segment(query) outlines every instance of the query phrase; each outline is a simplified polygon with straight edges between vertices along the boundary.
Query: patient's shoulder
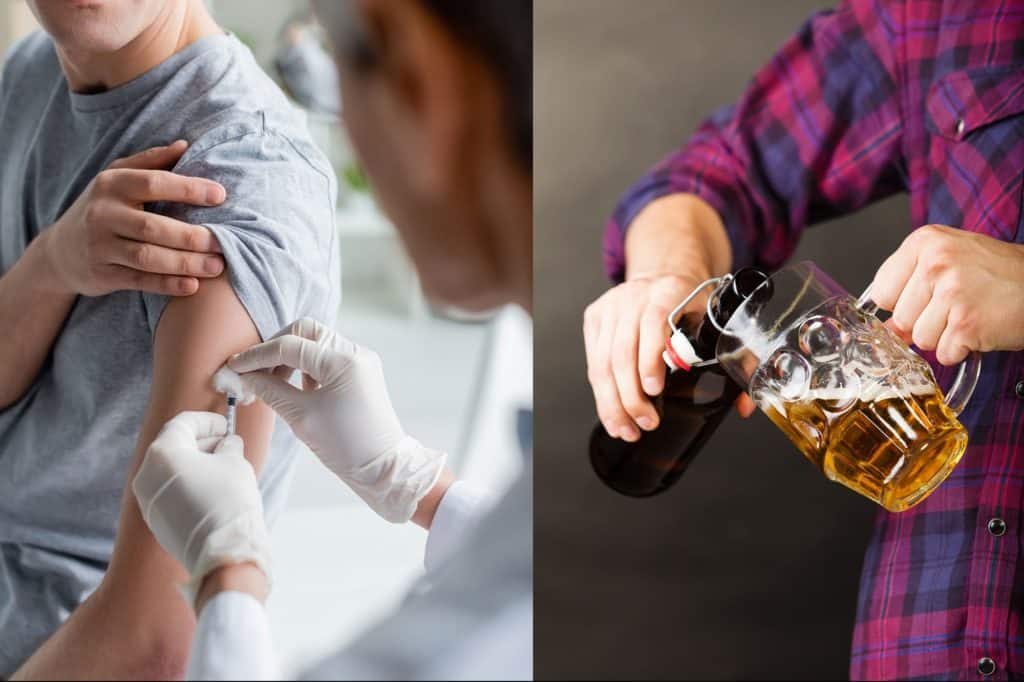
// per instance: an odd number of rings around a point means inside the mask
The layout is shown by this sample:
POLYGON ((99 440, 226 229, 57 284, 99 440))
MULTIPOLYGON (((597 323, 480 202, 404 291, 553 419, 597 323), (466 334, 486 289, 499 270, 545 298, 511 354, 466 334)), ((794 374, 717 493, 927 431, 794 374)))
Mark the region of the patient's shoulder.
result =
POLYGON ((173 170, 182 174, 212 179, 225 186, 227 199, 215 207, 164 204, 153 205, 154 210, 191 223, 207 225, 220 241, 228 266, 229 280, 262 335, 271 335, 293 319, 310 314, 328 320, 336 307, 340 262, 334 225, 337 186, 331 164, 314 143, 303 115, 255 63, 247 49, 232 40, 216 40, 192 74, 188 74, 190 97, 180 97, 187 89, 179 86, 160 93, 163 106, 150 106, 157 115, 170 117, 173 124, 162 129, 162 134, 187 139, 190 146, 173 170))
MULTIPOLYGON (((305 113, 288 99, 276 84, 258 65, 249 49, 233 36, 222 36, 212 41, 175 77, 180 82, 163 93, 164 105, 149 108, 174 119, 172 127, 191 144, 178 166, 211 164, 211 171, 222 170, 233 161, 255 173, 268 168, 275 162, 292 164, 287 168, 297 174, 310 174, 333 186, 333 172, 327 158, 314 144, 305 113)), ((321 183, 317 190, 325 192, 321 183)))
POLYGON ((340 282, 340 256, 335 229, 336 184, 328 162, 307 137, 292 135, 273 126, 270 118, 258 114, 235 117, 195 138, 174 170, 185 175, 214 179, 226 188, 226 199, 221 205, 209 207, 178 204, 155 204, 153 210, 190 223, 206 225, 217 237, 227 262, 230 281, 264 339, 286 324, 307 315, 330 320, 334 313, 340 282))
POLYGON ((203 126, 190 140, 190 146, 179 162, 179 166, 186 166, 212 156, 218 156, 222 162, 234 159, 241 164, 275 163, 290 162, 329 181, 333 180, 333 171, 325 155, 313 142, 304 124, 274 109, 265 109, 256 111, 229 111, 203 126))
POLYGON ((298 154, 318 170, 327 170, 326 159, 317 153, 311 139, 305 113, 285 96, 281 89, 259 65, 248 48, 232 35, 211 38, 175 75, 174 82, 167 85, 148 110, 157 116, 166 117, 191 142, 188 155, 197 156, 218 145, 234 142, 249 136, 273 136, 288 141, 298 154))

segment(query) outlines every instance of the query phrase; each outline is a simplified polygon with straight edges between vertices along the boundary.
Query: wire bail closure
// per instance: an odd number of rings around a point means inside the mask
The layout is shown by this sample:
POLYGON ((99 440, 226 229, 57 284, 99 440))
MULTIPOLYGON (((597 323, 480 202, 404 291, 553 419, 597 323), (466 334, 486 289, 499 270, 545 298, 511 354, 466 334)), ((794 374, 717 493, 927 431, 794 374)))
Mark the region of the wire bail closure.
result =
MULTIPOLYGON (((676 319, 683 310, 701 291, 710 286, 714 286, 715 290, 708 298, 706 306, 706 318, 720 333, 728 334, 713 316, 712 307, 719 291, 729 284, 734 276, 728 273, 722 276, 710 278, 700 284, 680 303, 669 313, 667 320, 673 333, 684 333, 676 324, 676 319)), ((718 364, 717 358, 712 358, 691 364, 692 367, 700 367, 718 364)))

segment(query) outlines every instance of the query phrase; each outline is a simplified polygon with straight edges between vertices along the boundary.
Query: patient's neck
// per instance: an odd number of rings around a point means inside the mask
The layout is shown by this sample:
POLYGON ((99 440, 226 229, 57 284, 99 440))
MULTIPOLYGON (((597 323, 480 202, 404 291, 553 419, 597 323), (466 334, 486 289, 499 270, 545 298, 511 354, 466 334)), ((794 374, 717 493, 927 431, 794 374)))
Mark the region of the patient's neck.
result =
POLYGON ((71 51, 59 45, 57 50, 61 65, 72 91, 89 93, 107 90, 132 80, 150 70, 198 39, 223 32, 207 11, 202 0, 185 0, 181 2, 168 2, 160 15, 136 37, 123 47, 113 52, 94 53, 71 51))

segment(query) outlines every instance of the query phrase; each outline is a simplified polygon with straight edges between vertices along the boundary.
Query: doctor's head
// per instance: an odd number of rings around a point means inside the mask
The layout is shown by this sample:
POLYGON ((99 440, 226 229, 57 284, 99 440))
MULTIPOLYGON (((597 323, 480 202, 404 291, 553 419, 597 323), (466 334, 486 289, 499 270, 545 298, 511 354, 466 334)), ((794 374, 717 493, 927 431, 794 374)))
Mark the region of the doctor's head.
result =
POLYGON ((469 309, 481 309, 512 301, 529 306, 532 250, 532 2, 528 0, 355 0, 351 2, 320 0, 313 4, 332 40, 339 71, 345 124, 383 209, 395 223, 419 272, 424 290, 431 298, 469 309))

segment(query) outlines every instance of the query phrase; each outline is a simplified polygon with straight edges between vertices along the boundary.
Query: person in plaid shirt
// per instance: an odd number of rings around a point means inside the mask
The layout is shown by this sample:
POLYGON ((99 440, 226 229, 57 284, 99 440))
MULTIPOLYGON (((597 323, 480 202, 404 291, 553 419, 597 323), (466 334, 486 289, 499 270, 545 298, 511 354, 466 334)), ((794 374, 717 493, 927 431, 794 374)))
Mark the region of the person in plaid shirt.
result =
MULTIPOLYGON (((925 352, 941 385, 950 385, 955 366, 971 349, 985 352, 978 390, 960 418, 971 438, 966 455, 948 480, 920 505, 898 515, 881 510, 864 564, 850 671, 852 678, 1012 679, 1024 675, 1024 418, 1024 229, 1021 218, 1024 159, 1024 1, 849 1, 812 17, 756 75, 739 102, 712 115, 682 148, 665 159, 626 193, 605 230, 605 262, 616 285, 588 307, 583 319, 589 375, 601 421, 610 434, 632 442, 659 423, 650 399, 663 389, 665 373, 661 359, 667 313, 702 280, 745 265, 776 269, 791 255, 805 226, 856 210, 895 192, 909 192, 913 231, 875 274, 871 296, 893 315, 890 326, 925 352)), ((748 415, 754 406, 746 397, 737 406, 748 415)))

